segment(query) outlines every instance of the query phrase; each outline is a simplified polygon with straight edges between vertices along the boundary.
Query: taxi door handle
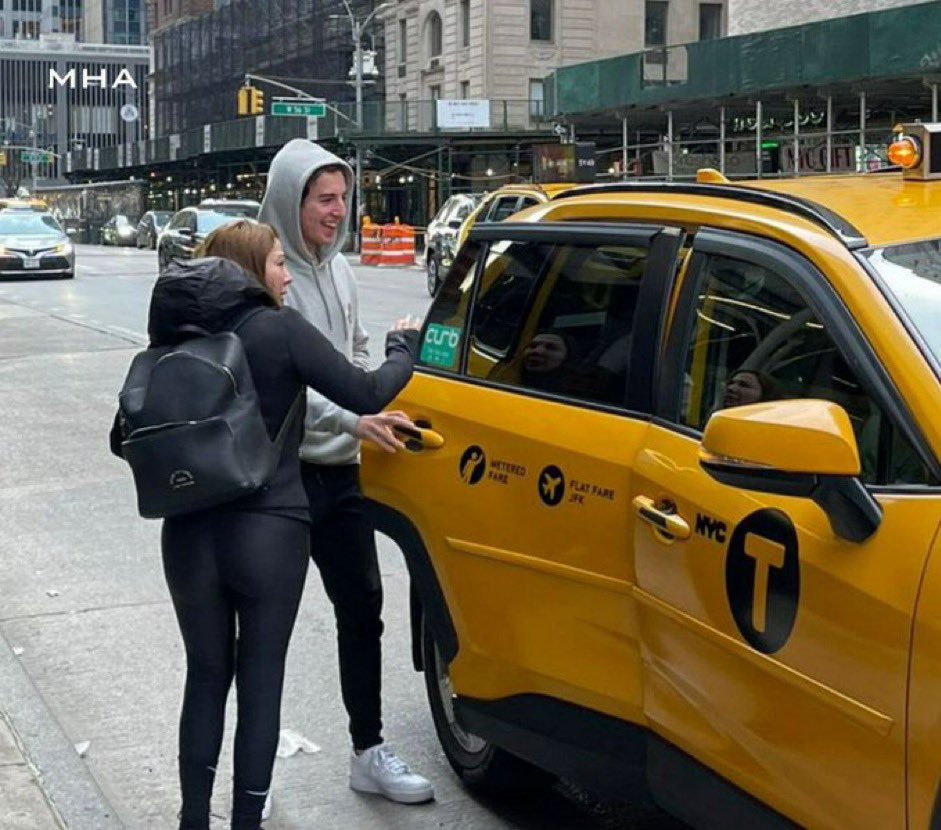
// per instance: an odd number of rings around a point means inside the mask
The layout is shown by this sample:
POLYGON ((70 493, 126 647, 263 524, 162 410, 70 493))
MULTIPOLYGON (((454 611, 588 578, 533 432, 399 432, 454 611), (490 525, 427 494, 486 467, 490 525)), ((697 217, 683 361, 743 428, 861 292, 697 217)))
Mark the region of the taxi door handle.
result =
POLYGON ((640 495, 634 498, 632 503, 636 512, 639 517, 650 524, 657 530, 676 539, 684 540, 690 538, 690 527, 686 520, 676 513, 674 505, 661 502, 656 502, 648 497, 640 495))
POLYGON ((414 452, 419 452, 423 450, 435 450, 441 448, 445 442, 444 436, 422 423, 414 428, 395 426, 394 431, 397 437, 404 443, 407 450, 414 452))

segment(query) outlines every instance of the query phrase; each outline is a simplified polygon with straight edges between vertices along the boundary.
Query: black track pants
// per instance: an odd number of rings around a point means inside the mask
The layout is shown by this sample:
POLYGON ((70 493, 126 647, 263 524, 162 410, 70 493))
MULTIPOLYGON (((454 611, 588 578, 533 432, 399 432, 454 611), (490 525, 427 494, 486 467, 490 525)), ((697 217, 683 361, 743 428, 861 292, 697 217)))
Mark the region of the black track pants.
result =
POLYGON ((381 743, 381 636, 383 632, 381 617, 383 596, 373 527, 366 512, 365 500, 359 487, 359 465, 330 466, 301 463, 301 472, 311 511, 311 552, 335 611, 342 697, 349 716, 349 728, 354 748, 360 750, 381 743))
POLYGON ((304 585, 309 555, 309 526, 299 521, 257 513, 214 513, 165 520, 162 535, 164 569, 185 646, 187 677, 180 723, 179 752, 184 818, 207 819, 212 780, 222 741, 226 698, 234 675, 236 681, 238 709, 234 759, 234 781, 237 807, 240 793, 262 794, 258 809, 269 786, 278 739, 285 658, 304 585))

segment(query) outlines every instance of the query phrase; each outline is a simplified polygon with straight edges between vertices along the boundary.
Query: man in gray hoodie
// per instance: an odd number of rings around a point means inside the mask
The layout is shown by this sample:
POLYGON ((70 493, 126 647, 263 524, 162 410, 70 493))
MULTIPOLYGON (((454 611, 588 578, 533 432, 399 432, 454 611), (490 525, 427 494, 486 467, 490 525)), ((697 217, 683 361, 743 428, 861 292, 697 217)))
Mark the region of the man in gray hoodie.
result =
MULTIPOLYGON (((350 786, 357 791, 378 793, 401 803, 418 803, 433 799, 433 788, 426 779, 410 771, 381 738, 381 677, 382 591, 374 535, 359 485, 359 440, 368 440, 391 452, 404 447, 392 430, 397 426, 413 426, 401 411, 361 417, 339 407, 308 389, 304 439, 300 451, 302 475, 311 510, 311 552, 334 608, 337 626, 341 688, 352 739, 350 786)), ((360 367, 368 367, 367 335, 359 320, 357 292, 353 271, 340 250, 349 226, 348 206, 353 186, 353 173, 345 162, 309 140, 293 139, 273 158, 259 218, 277 230, 292 278, 285 303, 299 311, 325 335, 342 354, 360 367)))

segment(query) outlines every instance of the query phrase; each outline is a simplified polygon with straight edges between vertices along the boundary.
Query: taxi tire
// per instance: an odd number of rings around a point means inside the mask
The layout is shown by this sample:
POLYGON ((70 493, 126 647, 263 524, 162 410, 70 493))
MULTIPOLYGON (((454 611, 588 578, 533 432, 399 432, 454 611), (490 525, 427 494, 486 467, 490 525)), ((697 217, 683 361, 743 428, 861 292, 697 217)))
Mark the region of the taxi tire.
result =
POLYGON ((455 729, 449 721, 442 695, 439 679, 442 671, 441 659, 429 627, 424 619, 422 625, 422 651, 425 681, 432 717, 437 735, 448 762, 467 788, 481 794, 500 797, 515 797, 522 793, 531 794, 549 789, 555 779, 549 773, 476 736, 468 736, 481 745, 476 751, 470 751, 461 744, 455 729))
POLYGON ((440 286, 440 267, 434 253, 430 253, 426 262, 426 288, 430 297, 434 298, 440 286))

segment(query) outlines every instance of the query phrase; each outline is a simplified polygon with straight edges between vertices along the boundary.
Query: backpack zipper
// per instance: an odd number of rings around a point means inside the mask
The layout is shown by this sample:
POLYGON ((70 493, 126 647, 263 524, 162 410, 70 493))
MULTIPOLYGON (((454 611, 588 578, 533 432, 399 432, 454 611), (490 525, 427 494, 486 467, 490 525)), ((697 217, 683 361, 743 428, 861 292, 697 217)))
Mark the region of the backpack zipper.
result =
POLYGON ((194 359, 201 362, 211 367, 214 371, 223 373, 228 379, 236 396, 240 396, 240 392, 235 378, 232 372, 227 366, 219 364, 204 357, 191 353, 171 352, 158 359, 154 365, 154 368, 163 362, 171 358, 185 356, 190 359, 194 359))

